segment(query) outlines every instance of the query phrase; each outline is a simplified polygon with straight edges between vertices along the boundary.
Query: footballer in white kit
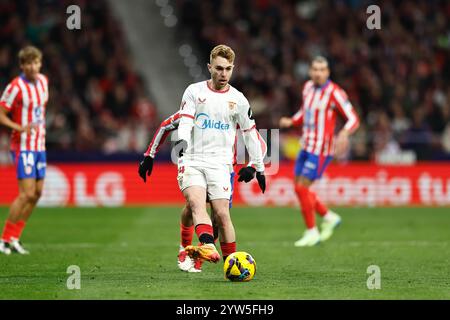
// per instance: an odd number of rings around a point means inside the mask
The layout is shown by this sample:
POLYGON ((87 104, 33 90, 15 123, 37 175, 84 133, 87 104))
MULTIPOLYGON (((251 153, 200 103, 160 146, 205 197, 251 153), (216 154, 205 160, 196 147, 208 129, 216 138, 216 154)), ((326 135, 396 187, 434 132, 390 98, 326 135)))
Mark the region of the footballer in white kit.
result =
POLYGON ((234 146, 236 139, 237 127, 241 130, 250 158, 252 165, 242 168, 239 172, 239 181, 250 182, 256 176, 263 193, 265 189, 263 154, 249 102, 242 93, 228 84, 233 70, 234 54, 231 48, 224 45, 218 45, 211 52, 208 68, 212 79, 192 84, 186 89, 183 95, 180 110, 181 119, 178 129, 178 142, 181 146, 180 157, 178 161, 178 184, 192 210, 195 230, 200 241, 201 246, 189 246, 184 248, 190 257, 215 262, 219 261, 220 257, 214 245, 211 221, 206 209, 205 201, 207 196, 220 222, 221 246, 223 258, 236 251, 235 232, 229 213, 229 201, 231 193, 230 175, 234 159, 234 146))
POLYGON ((181 119, 178 134, 179 139, 187 141, 187 147, 183 157, 179 159, 179 171, 178 180, 181 191, 192 185, 202 186, 206 189, 210 200, 221 199, 229 199, 231 194, 230 174, 233 170, 234 148, 238 124, 243 134, 245 143, 249 151, 250 157, 254 164, 257 172, 264 172, 264 167, 261 148, 255 129, 255 124, 248 101, 242 93, 230 86, 225 91, 218 91, 210 87, 207 80, 190 85, 185 91, 180 112, 181 119))

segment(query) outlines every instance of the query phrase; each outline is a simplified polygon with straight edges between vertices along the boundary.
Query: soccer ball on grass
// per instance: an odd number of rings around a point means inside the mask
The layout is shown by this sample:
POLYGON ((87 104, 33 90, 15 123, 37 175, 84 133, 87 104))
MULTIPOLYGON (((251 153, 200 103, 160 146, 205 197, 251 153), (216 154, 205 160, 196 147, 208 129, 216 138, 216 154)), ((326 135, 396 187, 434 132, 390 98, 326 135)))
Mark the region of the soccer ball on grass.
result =
POLYGON ((235 252, 230 255, 226 258, 224 265, 224 272, 225 278, 231 281, 236 282, 246 282, 252 280, 256 272, 256 263, 253 257, 249 253, 245 252, 235 252))

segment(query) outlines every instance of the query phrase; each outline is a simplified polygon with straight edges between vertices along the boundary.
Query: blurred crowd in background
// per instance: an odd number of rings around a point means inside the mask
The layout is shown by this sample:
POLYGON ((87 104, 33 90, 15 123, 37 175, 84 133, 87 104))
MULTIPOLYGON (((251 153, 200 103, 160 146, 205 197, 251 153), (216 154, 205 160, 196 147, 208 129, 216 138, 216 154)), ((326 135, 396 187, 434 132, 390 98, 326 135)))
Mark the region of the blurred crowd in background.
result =
POLYGON ((317 54, 328 58, 331 69, 331 78, 346 90, 361 119, 361 126, 354 137, 351 152, 348 156, 352 159, 363 160, 375 159, 387 155, 398 154, 403 150, 413 150, 418 160, 431 159, 450 159, 450 1, 377 1, 381 9, 381 30, 369 30, 366 26, 368 1, 295 1, 249 0, 209 1, 176 0, 176 5, 181 18, 180 31, 192 36, 200 47, 206 62, 210 50, 215 44, 224 43, 232 47, 237 54, 236 67, 231 83, 244 92, 249 99, 259 128, 277 128, 280 116, 293 114, 299 109, 301 88, 307 78, 310 59, 317 54))
MULTIPOLYGON (((66 9, 72 1, 27 1, 7 0, 0 2, 0 85, 2 91, 10 81, 20 73, 17 54, 22 47, 28 44, 33 44, 42 50, 44 55, 42 72, 49 77, 50 98, 47 107, 47 149, 52 152, 78 154, 85 152, 95 153, 140 152, 147 146, 149 132, 153 131, 158 123, 157 111, 144 88, 143 81, 135 70, 127 48, 127 41, 120 24, 112 15, 107 2, 103 0, 77 2, 83 9, 81 30, 68 31, 66 24, 66 9)), ((0 150, 9 150, 9 132, 2 127, 0 135, 0 150)), ((9 152, 3 152, 2 162, 8 161, 9 152)))
MULTIPOLYGON (((179 20, 177 27, 180 39, 189 39, 202 53, 206 65, 211 48, 220 43, 230 45, 237 54, 236 67, 231 83, 248 97, 259 128, 277 128, 279 117, 293 114, 299 109, 301 88, 307 78, 310 59, 319 54, 329 58, 332 77, 348 94, 361 119, 361 126, 352 140, 352 147, 346 158, 354 160, 372 160, 409 151, 419 160, 450 159, 450 3, 446 1, 379 1, 381 9, 381 30, 369 30, 366 26, 368 3, 363 1, 307 1, 241 0, 206 1, 198 0, 173 0, 179 20)), ((127 41, 119 22, 113 17, 106 1, 77 1, 83 8, 83 29, 67 33, 65 17, 59 13, 72 3, 68 1, 27 1, 2 0, 0 4, 0 85, 2 90, 19 72, 16 55, 20 48, 31 42, 43 50, 44 56, 43 72, 50 78, 50 99, 47 111, 47 149, 59 152, 102 152, 108 154, 120 152, 142 152, 161 120, 141 77, 136 71, 127 48, 127 41)), ((9 136, 5 129, 0 129, 0 150, 8 150, 9 136)), ((299 131, 283 134, 283 142, 297 141, 299 131)))

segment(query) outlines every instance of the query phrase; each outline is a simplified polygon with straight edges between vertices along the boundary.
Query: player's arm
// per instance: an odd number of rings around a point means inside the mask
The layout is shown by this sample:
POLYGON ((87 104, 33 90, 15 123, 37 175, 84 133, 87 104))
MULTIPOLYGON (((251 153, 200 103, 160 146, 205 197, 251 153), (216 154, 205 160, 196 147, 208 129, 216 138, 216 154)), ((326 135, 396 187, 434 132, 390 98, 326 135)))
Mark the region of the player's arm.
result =
POLYGON ((178 126, 179 120, 179 114, 178 112, 166 119, 160 124, 151 141, 144 155, 144 159, 140 162, 138 172, 140 177, 146 182, 146 177, 151 175, 153 167, 153 161, 157 153, 171 131, 175 130, 178 126))
POLYGON ((260 136, 256 129, 256 126, 249 103, 245 97, 242 104, 238 105, 237 120, 242 132, 244 142, 250 157, 250 162, 254 167, 250 166, 246 166, 239 171, 239 182, 243 181, 248 182, 252 180, 255 176, 255 171, 258 182, 263 194, 266 186, 265 182, 263 157, 262 145, 260 141, 260 136))
POLYGON ((306 92, 311 88, 312 83, 308 80, 303 87, 302 91, 303 101, 298 111, 291 117, 282 117, 280 120, 279 125, 281 129, 285 128, 298 127, 302 126, 303 124, 304 117, 303 106, 304 101, 306 92))
POLYGON ((33 124, 29 124, 25 126, 21 126, 21 125, 11 120, 8 116, 8 114, 11 110, 19 91, 19 88, 10 84, 6 88, 0 99, 0 124, 9 128, 10 129, 20 132, 27 132, 28 134, 37 126, 33 124))
POLYGON ((300 127, 303 123, 303 117, 304 119, 303 110, 301 109, 291 117, 284 117, 280 118, 280 120, 279 124, 280 128, 285 129, 283 128, 300 127))
POLYGON ((336 156, 340 157, 339 156, 346 152, 349 146, 349 136, 353 133, 358 129, 360 123, 359 118, 347 96, 347 94, 341 89, 338 88, 333 91, 333 99, 337 108, 339 112, 346 120, 346 121, 343 127, 339 132, 337 136, 336 143, 336 156))
MULTIPOLYGON (((258 130, 255 130, 257 134, 258 138, 259 141, 261 146, 262 158, 263 158, 263 160, 267 153, 267 145, 265 141, 259 133, 258 130)), ((252 166, 253 164, 253 162, 251 158, 247 166, 252 166)))
POLYGON ((191 139, 191 135, 194 124, 195 115, 196 111, 194 95, 190 86, 185 91, 183 95, 182 101, 179 113, 180 113, 180 119, 178 129, 178 140, 176 144, 177 148, 180 148, 179 155, 181 158, 188 147, 188 143, 191 139))

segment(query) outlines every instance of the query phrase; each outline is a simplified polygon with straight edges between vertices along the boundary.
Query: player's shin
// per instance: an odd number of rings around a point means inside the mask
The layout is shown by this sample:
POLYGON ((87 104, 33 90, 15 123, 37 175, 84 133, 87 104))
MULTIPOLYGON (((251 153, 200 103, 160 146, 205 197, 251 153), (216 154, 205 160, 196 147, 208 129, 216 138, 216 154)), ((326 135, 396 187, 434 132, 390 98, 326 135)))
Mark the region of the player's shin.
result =
POLYGON ((192 218, 192 212, 186 205, 183 209, 181 216, 180 231, 181 241, 181 245, 184 249, 187 246, 192 244, 192 240, 194 231, 194 228, 192 218))
POLYGON ((309 188, 304 186, 300 184, 296 184, 295 190, 299 200, 303 217, 307 228, 310 229, 314 228, 316 226, 315 222, 314 209, 313 203, 311 198, 309 188))
POLYGON ((24 206, 22 212, 20 216, 20 220, 27 221, 30 217, 35 207, 36 207, 37 201, 30 201, 32 202, 27 202, 24 206))
POLYGON ((14 223, 22 219, 23 211, 27 203, 27 198, 24 194, 20 193, 15 199, 12 203, 9 210, 8 220, 9 220, 14 223))
POLYGON ((14 225, 16 226, 15 233, 13 236, 15 239, 20 239, 21 236, 24 229, 26 225, 26 222, 24 220, 20 220, 14 225))
POLYGON ((228 256, 233 253, 236 252, 236 242, 227 243, 225 242, 220 242, 221 250, 223 258, 223 261, 225 261, 228 256))
POLYGON ((327 214, 328 210, 327 206, 319 199, 315 192, 314 192, 310 190, 311 197, 313 198, 314 202, 314 208, 317 213, 321 216, 323 217, 327 214))
POLYGON ((182 223, 180 225, 181 242, 181 246, 184 247, 185 247, 192 244, 192 240, 194 231, 194 225, 186 226, 182 223))

